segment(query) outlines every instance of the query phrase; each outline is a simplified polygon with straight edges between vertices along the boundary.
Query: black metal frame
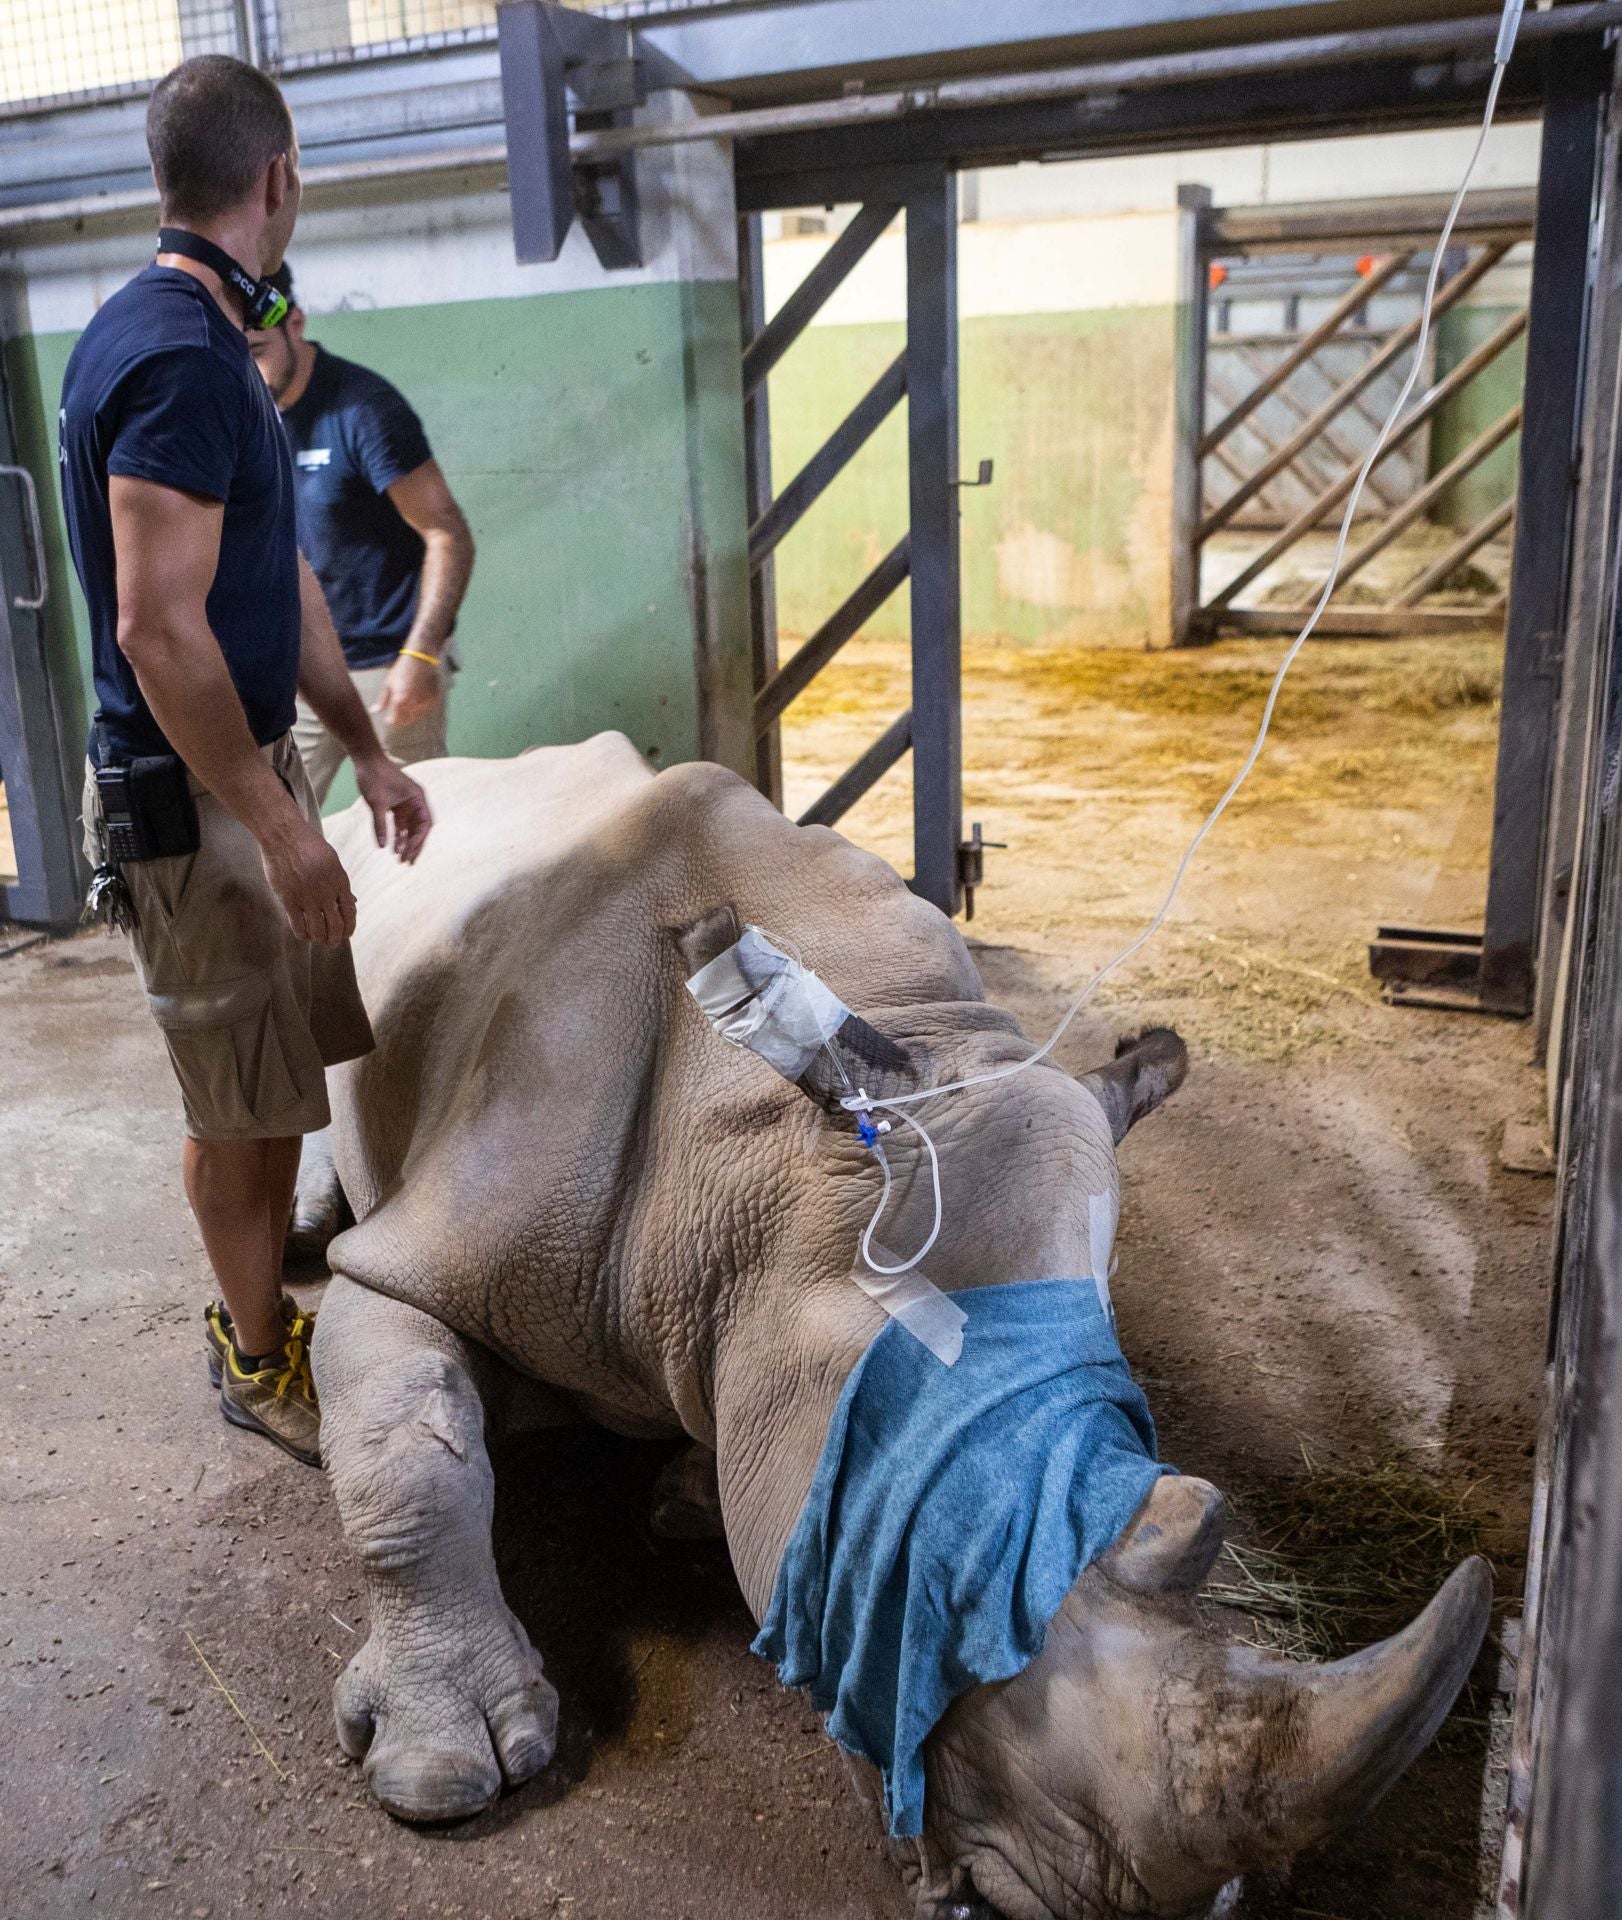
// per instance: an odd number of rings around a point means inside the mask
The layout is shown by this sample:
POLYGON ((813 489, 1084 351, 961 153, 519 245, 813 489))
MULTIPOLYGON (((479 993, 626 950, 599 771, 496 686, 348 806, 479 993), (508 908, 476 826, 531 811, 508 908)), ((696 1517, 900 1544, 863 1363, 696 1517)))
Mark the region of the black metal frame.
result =
MULTIPOLYGON (((1581 829, 1572 831, 1571 990, 1553 1043, 1560 1066, 1560 1200, 1548 1371, 1537 1470, 1500 1913, 1505 1920, 1564 1920, 1613 1912, 1622 1878, 1622 919, 1622 816, 1617 777, 1622 721, 1622 405, 1613 363, 1590 378, 1583 480, 1586 542, 1579 615, 1586 629, 1582 683, 1563 690, 1584 766, 1581 829)), ((1613 345, 1622 317, 1621 125, 1608 127, 1599 225, 1602 308, 1595 343, 1613 345)))
POLYGON ((1507 625, 1492 844, 1480 985, 1485 1007, 1523 1014, 1532 1010, 1558 700, 1562 673, 1577 495, 1577 463, 1591 290, 1590 248, 1603 117, 1611 76, 1612 54, 1593 40, 1556 43, 1548 49, 1518 491, 1519 501, 1507 625))
POLYGON ((49 587, 47 555, 26 469, 18 465, 3 372, 0 368, 0 774, 3 778, 18 876, 14 883, 0 882, 0 918, 59 928, 75 923, 83 890, 83 868, 77 842, 78 795, 72 784, 74 770, 83 764, 83 748, 67 742, 46 659, 43 609, 49 587))
MULTIPOLYGON (((802 816, 801 824, 834 824, 910 750, 914 763, 914 890, 950 916, 963 904, 960 663, 961 629, 958 523, 957 175, 939 165, 840 185, 834 199, 861 202, 861 209, 769 325, 764 323, 758 250, 759 205, 748 205, 741 220, 746 458, 751 518, 749 541, 756 682, 757 782, 780 802, 781 771, 777 729, 785 709, 903 583, 911 582, 912 704, 802 816), (765 380, 832 293, 899 213, 904 217, 907 266, 907 345, 796 476, 774 496, 771 492, 765 380), (782 668, 777 665, 774 599, 770 570, 776 547, 904 397, 908 416, 909 531, 782 668)), ((806 197, 792 190, 788 205, 804 205, 806 197)))

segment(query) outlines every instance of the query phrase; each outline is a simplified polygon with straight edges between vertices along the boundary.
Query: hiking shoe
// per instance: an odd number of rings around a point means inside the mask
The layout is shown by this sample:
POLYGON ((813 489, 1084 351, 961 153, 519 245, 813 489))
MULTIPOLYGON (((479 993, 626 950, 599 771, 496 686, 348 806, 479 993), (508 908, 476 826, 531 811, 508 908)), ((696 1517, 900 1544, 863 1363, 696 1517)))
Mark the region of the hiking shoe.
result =
MULTIPOLYGON (((229 1310, 221 1300, 209 1301, 204 1312, 206 1354, 210 1386, 216 1390, 220 1387, 225 1356, 230 1344, 233 1320, 229 1310)), ((292 1296, 283 1292, 280 1303, 283 1320, 290 1327, 302 1310, 292 1296)), ((313 1309, 303 1313, 311 1329, 306 1338, 306 1348, 313 1337, 313 1326, 316 1315, 313 1309)))
POLYGON ((220 1398, 221 1414, 234 1425, 270 1439, 305 1465, 320 1466, 320 1414, 307 1351, 312 1328, 309 1318, 296 1313, 281 1353, 258 1371, 247 1371, 233 1341, 229 1342, 223 1359, 220 1398))

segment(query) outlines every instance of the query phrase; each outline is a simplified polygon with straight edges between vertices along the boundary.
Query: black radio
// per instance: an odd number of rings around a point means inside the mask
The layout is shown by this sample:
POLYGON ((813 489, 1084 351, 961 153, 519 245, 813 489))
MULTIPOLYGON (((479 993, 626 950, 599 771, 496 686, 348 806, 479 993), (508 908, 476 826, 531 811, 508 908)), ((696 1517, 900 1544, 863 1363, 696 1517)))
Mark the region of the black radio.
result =
POLYGON ((136 758, 124 764, 100 767, 95 774, 106 849, 105 860, 114 865, 194 853, 200 844, 198 815, 184 763, 175 755, 136 758))

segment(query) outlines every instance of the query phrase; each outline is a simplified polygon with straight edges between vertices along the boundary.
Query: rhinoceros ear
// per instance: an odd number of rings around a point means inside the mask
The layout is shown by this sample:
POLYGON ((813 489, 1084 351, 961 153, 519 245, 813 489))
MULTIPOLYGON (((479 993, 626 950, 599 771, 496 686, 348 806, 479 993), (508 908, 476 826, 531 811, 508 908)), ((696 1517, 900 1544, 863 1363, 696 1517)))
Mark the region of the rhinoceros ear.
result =
POLYGON ((816 1057, 797 1083, 806 1094, 831 1113, 845 1113, 839 1102, 855 1087, 865 1087, 876 1096, 898 1077, 912 1078, 913 1062, 907 1051, 861 1017, 852 1013, 836 1031, 830 1043, 845 1071, 842 1075, 826 1049, 816 1057))
POLYGON ((1133 1124, 1154 1110, 1182 1084, 1188 1070, 1187 1048, 1179 1036, 1169 1028, 1152 1028, 1135 1037, 1124 1038, 1118 1043, 1114 1061, 1081 1077, 1081 1084, 1092 1090, 1103 1105, 1117 1144, 1133 1124))
POLYGON ((691 922, 671 930, 689 978, 699 972, 740 939, 742 930, 735 907, 729 901, 710 909, 691 922))
MULTIPOLYGON (((844 1068, 843 1076, 824 1047, 794 1082, 829 1113, 844 1115, 840 1100, 855 1087, 869 1083, 876 1094, 881 1080, 888 1082, 909 1073, 913 1062, 906 1051, 861 1017, 850 1013, 829 1041, 844 1068)), ((743 929, 735 906, 730 901, 711 908, 692 921, 671 930, 689 979, 721 956, 742 938, 743 929)))

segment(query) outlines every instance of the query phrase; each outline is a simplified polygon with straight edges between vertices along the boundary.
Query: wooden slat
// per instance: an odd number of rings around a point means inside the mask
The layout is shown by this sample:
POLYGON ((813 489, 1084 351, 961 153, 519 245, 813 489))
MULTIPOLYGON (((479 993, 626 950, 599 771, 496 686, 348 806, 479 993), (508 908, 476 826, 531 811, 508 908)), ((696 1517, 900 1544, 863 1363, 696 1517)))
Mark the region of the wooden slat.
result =
POLYGON ((1512 497, 1492 511, 1470 529, 1442 555, 1406 586, 1392 603, 1395 608, 1413 608, 1429 594, 1439 588, 1451 572, 1508 526, 1515 517, 1516 503, 1512 497))
MULTIPOLYGON (((1381 458, 1386 458, 1525 331, 1528 320, 1525 309, 1510 316, 1442 379, 1428 390, 1424 399, 1403 418, 1384 447, 1381 458)), ((1206 604, 1209 610, 1224 608, 1290 547, 1352 493, 1362 462, 1349 467, 1311 503, 1206 604)))
MULTIPOLYGON (((1314 638, 1337 639, 1441 636, 1489 631, 1501 624, 1502 612, 1491 609, 1455 609, 1335 607, 1328 606, 1314 630, 1314 638)), ((1306 620, 1310 607, 1271 607, 1263 608, 1228 608, 1200 622, 1202 631, 1294 637, 1306 620)))
MULTIPOLYGON (((1257 469, 1248 481, 1202 522, 1197 534, 1201 543, 1225 524, 1330 421, 1420 337, 1423 315, 1419 314, 1399 330, 1329 397, 1287 443, 1257 469)), ((1433 320, 1446 312, 1488 273, 1509 251, 1508 242, 1487 247, 1439 291, 1433 305, 1433 320)))
POLYGON ((1518 403, 1495 424, 1482 433, 1391 515, 1384 525, 1342 562, 1336 591, 1396 539, 1411 524, 1425 514, 1433 503, 1451 486, 1470 472, 1520 427, 1523 407, 1518 403))
POLYGON ((1264 379, 1203 436, 1198 449, 1202 456, 1209 453, 1329 340, 1358 309, 1414 259, 1412 250, 1390 255, 1342 297, 1320 323, 1303 336, 1264 379))

